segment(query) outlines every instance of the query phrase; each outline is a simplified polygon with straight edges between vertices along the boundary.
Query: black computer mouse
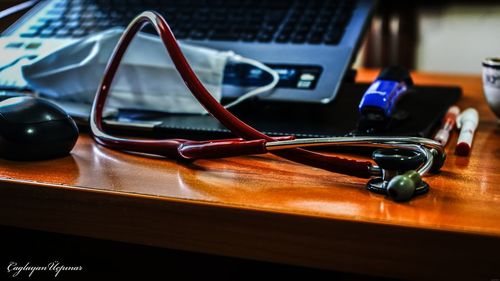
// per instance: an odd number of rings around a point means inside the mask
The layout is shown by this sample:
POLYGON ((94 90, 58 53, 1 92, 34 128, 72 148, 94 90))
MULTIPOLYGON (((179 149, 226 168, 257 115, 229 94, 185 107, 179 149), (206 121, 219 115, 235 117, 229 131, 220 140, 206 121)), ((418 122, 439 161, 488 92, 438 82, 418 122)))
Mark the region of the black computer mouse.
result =
POLYGON ((60 157, 68 155, 76 143, 78 136, 78 129, 74 121, 65 111, 54 104, 44 99, 27 96, 22 96, 18 97, 12 97, 0 102, 0 158, 12 160, 39 160, 60 157))

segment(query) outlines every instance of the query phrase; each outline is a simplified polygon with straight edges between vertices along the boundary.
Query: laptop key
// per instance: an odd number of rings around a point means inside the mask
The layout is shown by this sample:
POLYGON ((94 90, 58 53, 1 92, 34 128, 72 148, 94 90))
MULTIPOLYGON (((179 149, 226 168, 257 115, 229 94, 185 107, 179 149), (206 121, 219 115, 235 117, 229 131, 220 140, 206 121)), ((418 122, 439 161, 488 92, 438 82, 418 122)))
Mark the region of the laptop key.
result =
POLYGON ((210 39, 215 40, 222 40, 233 41, 238 39, 238 34, 232 32, 227 30, 214 30, 209 37, 210 39))
POLYGON ((82 21, 81 28, 85 29, 89 29, 92 28, 97 25, 97 22, 91 21, 84 21, 83 23, 82 21))
POLYGON ((64 26, 66 24, 63 21, 59 20, 54 20, 56 21, 51 21, 46 27, 53 29, 58 28, 60 28, 64 26))
POLYGON ((294 34, 291 41, 293 42, 291 43, 304 43, 306 40, 306 35, 303 33, 299 32, 299 33, 294 34))
POLYGON ((38 36, 39 32, 38 30, 32 30, 25 32, 21 34, 20 33, 20 37, 27 38, 33 38, 38 36))
POLYGON ((268 42, 272 41, 273 37, 274 36, 270 33, 262 32, 264 33, 260 33, 257 38, 258 41, 264 43, 264 42, 268 42))
POLYGON ((307 41, 311 44, 318 44, 322 42, 324 37, 324 33, 322 32, 313 32, 311 33, 310 33, 307 41))
POLYGON ((189 38, 196 40, 201 40, 206 39, 207 35, 207 30, 199 29, 195 30, 193 30, 190 34, 189 38))
POLYGON ((46 25, 47 24, 35 24, 37 25, 33 25, 29 27, 29 30, 39 30, 43 29, 46 25))
POLYGON ((55 33, 55 37, 58 38, 67 38, 71 36, 72 32, 72 30, 68 28, 64 28, 59 30, 55 33))
POLYGON ((58 29, 48 28, 43 30, 39 33, 39 37, 44 38, 48 38, 53 37, 55 33, 57 30, 58 29))
POLYGON ((285 43, 289 42, 290 38, 290 35, 285 34, 281 34, 276 38, 276 42, 279 43, 285 43))
POLYGON ((338 29, 335 29, 326 34, 325 39, 325 44, 334 45, 338 44, 339 43, 342 36, 342 31, 338 29))
POLYGON ((187 29, 179 29, 175 31, 174 34, 177 39, 184 39, 188 38, 189 34, 189 30, 187 29))
POLYGON ((244 33, 240 35, 241 39, 246 42, 251 42, 255 41, 256 37, 256 34, 254 33, 244 33))
POLYGON ((81 29, 76 29, 78 30, 74 30, 72 34, 73 37, 83 37, 87 35, 87 32, 85 30, 81 29))

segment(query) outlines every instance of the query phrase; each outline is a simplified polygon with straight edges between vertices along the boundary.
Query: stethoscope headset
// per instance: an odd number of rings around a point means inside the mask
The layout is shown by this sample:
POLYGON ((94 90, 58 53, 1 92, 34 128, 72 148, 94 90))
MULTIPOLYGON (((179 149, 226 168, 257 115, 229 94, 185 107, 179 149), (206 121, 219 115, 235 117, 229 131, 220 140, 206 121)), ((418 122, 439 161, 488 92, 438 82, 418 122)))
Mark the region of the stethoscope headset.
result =
POLYGON ((142 13, 133 20, 122 35, 108 63, 93 103, 90 120, 91 131, 96 142, 112 149, 157 155, 182 160, 193 160, 205 158, 218 158, 243 155, 270 153, 292 161, 338 173, 364 178, 371 178, 366 187, 371 191, 387 195, 397 201, 406 201, 417 195, 425 193, 429 190, 429 185, 422 180, 422 176, 439 170, 444 163, 445 155, 443 148, 438 142, 426 138, 410 137, 382 137, 378 136, 296 139, 292 136, 273 138, 262 133, 243 122, 227 110, 213 98, 197 77, 184 56, 169 26, 162 16, 155 12, 148 11, 142 13), (182 139, 148 140, 123 138, 110 135, 103 131, 103 109, 115 75, 128 46, 136 34, 149 22, 153 25, 165 46, 175 66, 188 88, 205 109, 233 133, 241 138, 233 139, 198 141, 182 139), (342 158, 305 149, 314 146, 367 147, 378 149, 371 154, 376 166, 370 161, 361 161, 342 158))

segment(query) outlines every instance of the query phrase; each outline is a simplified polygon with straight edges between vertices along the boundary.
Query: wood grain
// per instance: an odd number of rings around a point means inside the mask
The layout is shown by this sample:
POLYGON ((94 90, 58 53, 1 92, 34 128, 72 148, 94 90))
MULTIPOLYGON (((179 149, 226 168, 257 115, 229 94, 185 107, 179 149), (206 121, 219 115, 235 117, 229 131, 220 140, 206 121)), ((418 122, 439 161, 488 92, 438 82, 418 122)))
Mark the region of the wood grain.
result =
MULTIPOLYGON (((0 224, 187 250, 368 274, 415 279, 488 279, 500 277, 500 161, 500 128, 494 116, 489 110, 482 94, 480 77, 414 73, 416 84, 461 85, 465 95, 459 103, 461 107, 474 106, 480 111, 481 120, 470 157, 457 157, 453 153, 456 134, 447 148, 449 156, 441 174, 426 178, 432 187, 429 193, 407 203, 395 203, 382 196, 367 192, 364 188, 365 180, 331 173, 297 164, 269 155, 198 161, 188 165, 165 159, 146 157, 113 151, 97 145, 86 135, 81 136, 71 156, 55 160, 36 162, 20 162, 0 161, 0 224)), ((360 70, 358 81, 371 81, 378 72, 374 70, 360 70)))

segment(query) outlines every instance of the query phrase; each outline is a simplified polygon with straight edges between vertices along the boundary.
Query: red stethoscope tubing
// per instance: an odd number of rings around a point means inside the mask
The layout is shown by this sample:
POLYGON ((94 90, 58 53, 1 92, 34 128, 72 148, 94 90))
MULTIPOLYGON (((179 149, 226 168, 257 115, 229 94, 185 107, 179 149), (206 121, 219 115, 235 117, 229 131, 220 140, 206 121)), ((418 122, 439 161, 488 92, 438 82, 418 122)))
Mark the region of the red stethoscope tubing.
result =
MULTIPOLYGON (((90 119, 92 135, 98 143, 114 149, 162 155, 171 158, 186 159, 212 158, 252 154, 267 153, 266 142, 293 138, 294 137, 273 138, 262 133, 245 123, 228 111, 216 100, 212 96, 197 77, 184 56, 169 26, 162 16, 155 12, 146 11, 142 13, 131 22, 120 39, 110 59, 95 98, 90 119), (114 78, 123 57, 130 43, 134 37, 147 23, 151 23, 155 28, 166 48, 177 70, 191 92, 207 111, 232 132, 243 139, 235 139, 204 141, 195 141, 182 139, 152 140, 129 139, 112 136, 105 133, 103 129, 103 119, 102 112, 114 78)), ((370 177, 369 169, 371 165, 370 161, 357 161, 319 153, 300 148, 290 148, 283 150, 270 152, 283 158, 300 163, 334 172, 365 178, 370 177)))

